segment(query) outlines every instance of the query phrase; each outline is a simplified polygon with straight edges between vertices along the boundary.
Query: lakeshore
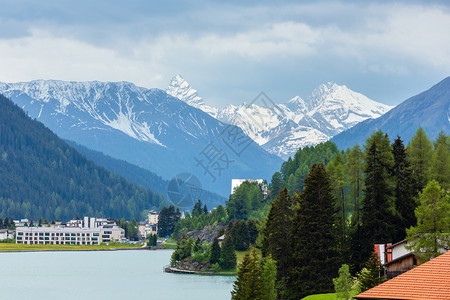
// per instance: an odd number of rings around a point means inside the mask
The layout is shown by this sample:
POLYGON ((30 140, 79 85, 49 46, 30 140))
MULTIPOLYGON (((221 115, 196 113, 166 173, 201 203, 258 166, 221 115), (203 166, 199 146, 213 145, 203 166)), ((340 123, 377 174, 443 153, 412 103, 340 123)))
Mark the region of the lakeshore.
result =
POLYGON ((133 250, 151 250, 147 247, 143 248, 143 244, 129 244, 117 243, 94 245, 42 245, 38 244, 30 245, 25 244, 5 243, 0 243, 0 252, 37 252, 76 251, 110 251, 133 250))

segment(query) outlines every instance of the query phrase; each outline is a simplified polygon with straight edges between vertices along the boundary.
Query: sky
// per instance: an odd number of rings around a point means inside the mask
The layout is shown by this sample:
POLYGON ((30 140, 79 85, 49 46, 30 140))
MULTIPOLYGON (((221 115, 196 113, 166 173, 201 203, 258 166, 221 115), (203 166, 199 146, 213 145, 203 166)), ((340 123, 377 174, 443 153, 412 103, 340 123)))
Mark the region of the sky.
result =
POLYGON ((283 103, 296 96, 307 98, 318 85, 328 82, 335 82, 385 104, 395 105, 425 90, 450 75, 450 1, 263 1, 185 1, 45 0, 0 0, 0 82, 15 82, 39 79, 53 79, 73 81, 128 81, 144 87, 165 89, 173 76, 180 74, 196 89, 207 104, 222 107, 226 105, 252 101, 262 90, 275 102, 283 103))

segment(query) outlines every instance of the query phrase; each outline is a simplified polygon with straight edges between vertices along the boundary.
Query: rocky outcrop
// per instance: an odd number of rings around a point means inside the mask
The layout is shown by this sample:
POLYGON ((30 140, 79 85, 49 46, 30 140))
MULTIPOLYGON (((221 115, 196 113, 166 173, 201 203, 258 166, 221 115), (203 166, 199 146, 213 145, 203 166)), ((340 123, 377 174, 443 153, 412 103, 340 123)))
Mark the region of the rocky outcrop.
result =
POLYGON ((219 225, 209 225, 205 227, 201 230, 191 231, 186 234, 187 239, 191 238, 195 240, 199 237, 202 242, 213 242, 214 239, 218 233, 221 228, 225 228, 223 227, 225 226, 217 224, 219 225))
POLYGON ((205 272, 206 271, 211 271, 212 269, 209 263, 204 264, 195 260, 191 258, 189 258, 182 261, 181 261, 177 264, 176 269, 182 270, 195 271, 205 272))

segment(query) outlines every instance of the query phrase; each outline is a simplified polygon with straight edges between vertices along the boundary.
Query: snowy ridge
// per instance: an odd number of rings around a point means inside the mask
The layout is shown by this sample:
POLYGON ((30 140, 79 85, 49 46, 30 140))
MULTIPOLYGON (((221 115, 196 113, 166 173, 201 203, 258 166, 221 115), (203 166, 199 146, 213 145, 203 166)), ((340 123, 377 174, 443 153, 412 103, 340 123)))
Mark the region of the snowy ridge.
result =
POLYGON ((239 127, 256 142, 269 152, 284 158, 294 155, 298 148, 317 144, 328 140, 337 134, 369 118, 377 118, 388 111, 393 107, 376 102, 361 94, 353 91, 344 85, 340 85, 330 82, 323 84, 316 88, 308 98, 304 99, 298 96, 294 97, 284 104, 278 104, 274 107, 264 107, 257 104, 248 104, 244 103, 238 106, 230 105, 220 109, 206 105, 196 92, 181 76, 177 75, 165 91, 191 105, 202 110, 221 121, 239 127))
MULTIPOLYGON (((136 106, 144 106, 150 102, 148 99, 148 90, 138 87, 131 83, 126 82, 108 83, 103 83, 95 81, 91 82, 68 82, 53 80, 34 80, 36 81, 4 84, 0 84, 0 92, 9 97, 15 93, 19 92, 19 95, 25 95, 32 99, 30 104, 35 104, 40 103, 40 111, 36 118, 39 120, 42 116, 43 111, 54 115, 75 116, 82 114, 86 114, 106 126, 120 131, 138 140, 164 146, 154 135, 154 124, 142 118, 141 112, 135 109, 136 106)), ((84 122, 83 117, 79 116, 78 122, 72 126, 81 126, 84 122)))
POLYGON ((198 96, 197 90, 193 89, 188 82, 184 80, 184 78, 180 75, 175 75, 172 79, 168 87, 165 91, 166 93, 187 103, 187 104, 199 109, 209 114, 214 117, 216 117, 218 112, 217 108, 206 105, 203 101, 201 97, 198 96))

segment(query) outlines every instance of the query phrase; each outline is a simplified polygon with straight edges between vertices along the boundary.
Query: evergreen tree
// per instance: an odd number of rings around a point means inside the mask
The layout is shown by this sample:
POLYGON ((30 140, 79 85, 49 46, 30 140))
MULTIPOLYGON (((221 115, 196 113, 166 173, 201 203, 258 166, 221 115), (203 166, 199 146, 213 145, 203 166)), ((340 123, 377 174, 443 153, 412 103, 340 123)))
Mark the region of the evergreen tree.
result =
POLYGON ((233 291, 231 292, 233 300, 246 300, 250 299, 261 300, 262 298, 262 291, 261 270, 258 256, 255 249, 251 253, 247 252, 244 256, 242 263, 238 266, 237 278, 233 286, 233 291))
POLYGON ((304 182, 305 186, 303 191, 298 198, 299 203, 293 221, 291 240, 292 245, 291 252, 289 283, 287 286, 288 297, 291 299, 300 299, 310 294, 323 293, 333 291, 333 286, 332 279, 337 273, 340 263, 340 258, 337 250, 336 233, 334 228, 335 208, 335 200, 332 194, 331 182, 323 164, 314 164, 304 182))
POLYGON ((235 250, 242 251, 244 251, 248 249, 249 245, 249 237, 248 228, 245 221, 244 220, 240 220, 238 221, 237 221, 233 228, 233 234, 232 232, 233 237, 235 250))
POLYGON ((365 159, 365 182, 364 195, 361 216, 361 231, 362 235, 360 241, 362 249, 354 249, 359 255, 353 259, 357 269, 361 269, 361 265, 370 257, 374 244, 391 242, 394 237, 394 221, 397 217, 397 213, 395 209, 395 180, 391 174, 394 164, 394 158, 391 150, 389 138, 382 131, 376 131, 367 141, 365 159))
POLYGON ((198 237, 194 244, 193 249, 194 252, 200 252, 202 249, 202 240, 201 242, 200 237, 198 237))
POLYGON ((429 139, 424 130, 420 127, 415 134, 411 140, 407 147, 408 155, 413 174, 414 191, 416 195, 425 187, 429 179, 430 174, 430 170, 432 159, 432 144, 429 139))
POLYGON ((258 221, 254 220, 249 220, 247 224, 248 230, 249 244, 254 246, 258 237, 259 232, 257 227, 259 223, 258 221))
POLYGON ((263 300, 274 300, 277 298, 276 285, 275 286, 277 275, 277 269, 276 262, 272 259, 271 255, 270 255, 263 259, 262 270, 261 278, 262 284, 262 288, 261 292, 263 300))
POLYGON ((292 254, 290 244, 292 225, 292 201, 287 189, 284 188, 273 203, 268 214, 265 228, 264 229, 264 235, 262 251, 263 257, 268 257, 270 254, 277 263, 277 288, 280 292, 286 290, 286 281, 289 269, 292 265, 291 256, 292 254))
POLYGON ((383 282, 381 276, 380 278, 380 273, 382 270, 380 261, 379 261, 377 253, 374 250, 369 258, 369 260, 365 263, 364 267, 358 275, 358 286, 359 292, 363 292, 376 286, 383 282))
POLYGON ((432 157, 432 163, 430 172, 431 178, 435 180, 440 184, 442 188, 446 189, 450 188, 450 146, 449 137, 444 134, 446 133, 440 132, 436 140, 435 144, 435 148, 432 157))
POLYGON ((346 184, 345 179, 345 172, 344 168, 345 164, 342 154, 338 153, 335 158, 327 167, 327 171, 330 176, 332 188, 333 188, 333 194, 336 200, 336 210, 338 211, 336 221, 336 225, 338 233, 338 247, 344 257, 347 255, 348 249, 348 235, 347 216, 349 208, 346 202, 344 189, 346 184))
POLYGON ((394 167, 392 172, 395 177, 396 181, 395 204, 396 209, 399 214, 396 226, 396 234, 393 241, 395 242, 403 240, 405 238, 406 234, 405 230, 416 223, 416 219, 414 214, 414 210, 417 206, 413 191, 413 187, 412 174, 407 155, 403 142, 398 135, 392 146, 392 150, 394 158, 394 167))
POLYGON ((175 228, 176 224, 180 218, 181 214, 178 208, 175 212, 175 206, 171 205, 168 207, 163 207, 158 217, 158 233, 160 237, 170 236, 173 232, 175 228))
POLYGON ((442 189, 437 181, 432 180, 420 194, 419 192, 420 205, 416 208, 415 212, 417 219, 417 225, 407 230, 407 234, 408 248, 413 250, 416 256, 423 262, 442 254, 441 250, 450 246, 450 196, 449 192, 442 189))
POLYGON ((210 263, 211 265, 217 263, 219 263, 221 256, 221 250, 218 239, 219 238, 215 237, 211 247, 210 258, 210 263))
POLYGON ((224 241, 223 240, 222 252, 223 262, 222 267, 225 269, 233 269, 236 265, 236 256, 234 247, 234 243, 232 238, 230 235, 226 235, 224 241))

